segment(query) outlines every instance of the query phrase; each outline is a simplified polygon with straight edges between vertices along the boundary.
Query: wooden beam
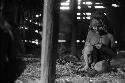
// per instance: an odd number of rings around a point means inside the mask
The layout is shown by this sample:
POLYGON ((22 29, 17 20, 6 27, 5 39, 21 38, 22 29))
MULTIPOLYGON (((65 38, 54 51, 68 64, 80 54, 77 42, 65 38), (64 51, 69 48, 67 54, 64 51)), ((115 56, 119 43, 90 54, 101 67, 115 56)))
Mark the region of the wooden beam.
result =
POLYGON ((59 4, 60 0, 44 0, 44 4, 43 19, 43 27, 42 42, 41 60, 41 83, 54 83, 55 79, 55 73, 56 63, 55 65, 56 59, 56 50, 58 35, 58 26, 59 22, 58 24, 59 8, 59 4))

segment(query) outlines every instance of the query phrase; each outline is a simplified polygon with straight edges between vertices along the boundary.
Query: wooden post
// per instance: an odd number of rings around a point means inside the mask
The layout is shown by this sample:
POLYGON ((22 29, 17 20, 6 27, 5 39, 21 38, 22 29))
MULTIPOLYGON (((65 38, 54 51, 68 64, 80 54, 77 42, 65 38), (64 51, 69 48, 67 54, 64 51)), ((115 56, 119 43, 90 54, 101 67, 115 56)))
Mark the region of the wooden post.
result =
POLYGON ((76 32, 77 28, 76 30, 77 26, 77 18, 76 20, 77 16, 77 0, 71 0, 71 8, 72 14, 71 12, 73 25, 72 30, 72 55, 76 56, 77 58, 77 54, 76 43, 76 32))
POLYGON ((42 42, 41 60, 41 83, 54 83, 55 79, 55 73, 56 63, 55 65, 56 59, 56 50, 58 35, 58 26, 59 22, 58 24, 59 8, 59 2, 61 1, 57 0, 44 0, 44 10, 43 14, 44 12, 43 17, 43 27, 42 42))

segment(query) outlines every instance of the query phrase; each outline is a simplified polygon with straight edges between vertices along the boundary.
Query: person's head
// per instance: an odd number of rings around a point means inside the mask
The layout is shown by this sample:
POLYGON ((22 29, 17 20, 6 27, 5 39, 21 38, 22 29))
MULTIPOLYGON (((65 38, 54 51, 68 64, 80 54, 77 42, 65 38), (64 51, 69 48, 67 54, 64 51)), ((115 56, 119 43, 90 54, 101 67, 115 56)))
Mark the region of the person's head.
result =
POLYGON ((106 15, 102 12, 99 12, 97 11, 93 13, 91 17, 90 24, 89 28, 90 26, 90 29, 99 30, 107 30, 108 22, 106 15))
POLYGON ((100 21, 98 19, 94 18, 92 19, 91 20, 90 27, 95 30, 98 30, 98 26, 100 25, 100 21))

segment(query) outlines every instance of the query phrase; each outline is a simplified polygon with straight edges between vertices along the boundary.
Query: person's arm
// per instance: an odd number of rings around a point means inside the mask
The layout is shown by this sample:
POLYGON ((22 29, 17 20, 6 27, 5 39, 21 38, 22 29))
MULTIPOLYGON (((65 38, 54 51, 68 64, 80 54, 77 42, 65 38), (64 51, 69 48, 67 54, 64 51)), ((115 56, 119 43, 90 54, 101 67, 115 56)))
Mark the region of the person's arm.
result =
POLYGON ((114 38, 112 34, 109 34, 109 38, 111 42, 111 48, 115 47, 114 46, 114 38))
POLYGON ((92 31, 89 31, 86 38, 85 45, 90 45, 90 40, 92 36, 92 31))
POLYGON ((116 49, 115 45, 114 41, 115 43, 114 38, 112 34, 110 34, 111 46, 111 47, 113 51, 115 56, 117 53, 117 47, 116 49))
MULTIPOLYGON (((90 40, 91 36, 89 35, 91 35, 91 31, 89 31, 86 38, 84 48, 87 46, 88 45, 90 45, 90 40)), ((84 54, 84 49, 82 51, 82 54, 84 54)))

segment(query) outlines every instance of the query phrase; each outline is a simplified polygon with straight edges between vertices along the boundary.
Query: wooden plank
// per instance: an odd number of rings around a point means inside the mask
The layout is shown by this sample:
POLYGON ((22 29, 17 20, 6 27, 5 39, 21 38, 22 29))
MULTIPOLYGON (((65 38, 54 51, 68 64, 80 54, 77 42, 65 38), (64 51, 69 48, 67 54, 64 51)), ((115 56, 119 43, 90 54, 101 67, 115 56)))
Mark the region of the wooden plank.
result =
POLYGON ((55 69, 56 63, 55 65, 56 60, 55 62, 56 58, 56 46, 58 34, 58 23, 59 25, 58 21, 59 5, 59 0, 44 0, 44 5, 43 20, 43 27, 42 42, 41 60, 41 83, 54 83, 55 77, 55 69))

